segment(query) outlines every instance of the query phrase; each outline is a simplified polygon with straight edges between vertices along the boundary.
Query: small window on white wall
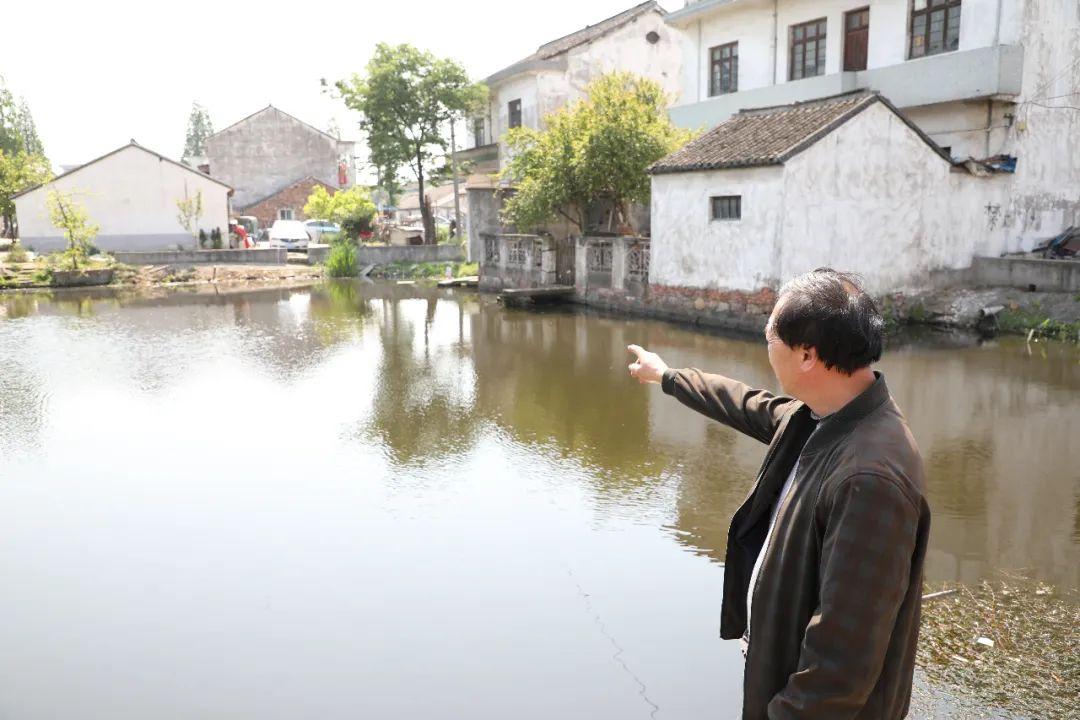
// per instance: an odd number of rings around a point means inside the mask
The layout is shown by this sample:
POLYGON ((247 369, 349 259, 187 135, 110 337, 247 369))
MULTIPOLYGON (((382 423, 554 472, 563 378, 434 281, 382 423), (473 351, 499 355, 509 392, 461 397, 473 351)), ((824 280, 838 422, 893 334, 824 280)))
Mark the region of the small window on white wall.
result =
POLYGON ((278 214, 278 220, 294 220, 293 208, 280 208, 278 214))
POLYGON ((715 196, 710 198, 711 212, 711 220, 737 220, 741 219, 741 195, 729 195, 727 196, 715 196))

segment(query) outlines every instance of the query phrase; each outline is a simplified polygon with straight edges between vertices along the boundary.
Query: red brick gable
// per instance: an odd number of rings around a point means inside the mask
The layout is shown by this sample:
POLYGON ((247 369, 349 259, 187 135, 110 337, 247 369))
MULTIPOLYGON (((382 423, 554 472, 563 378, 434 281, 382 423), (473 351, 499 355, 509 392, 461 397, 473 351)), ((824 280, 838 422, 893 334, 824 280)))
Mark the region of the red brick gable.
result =
POLYGON ((298 220, 310 219, 303 214, 303 208, 308 198, 316 186, 322 186, 331 194, 335 194, 339 189, 314 177, 307 177, 292 184, 281 190, 250 205, 235 210, 235 214, 256 216, 260 227, 269 227, 279 218, 279 210, 288 208, 293 210, 293 219, 298 220))

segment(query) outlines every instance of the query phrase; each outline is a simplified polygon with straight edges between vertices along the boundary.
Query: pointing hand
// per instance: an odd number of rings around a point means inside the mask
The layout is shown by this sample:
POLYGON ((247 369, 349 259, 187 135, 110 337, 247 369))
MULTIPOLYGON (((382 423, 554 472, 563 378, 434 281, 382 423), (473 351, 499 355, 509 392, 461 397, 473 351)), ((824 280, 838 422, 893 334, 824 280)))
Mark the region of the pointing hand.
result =
POLYGON ((657 354, 648 351, 637 345, 631 344, 627 349, 636 356, 636 360, 628 365, 630 376, 637 378, 640 383, 661 383, 664 372, 669 368, 657 354))

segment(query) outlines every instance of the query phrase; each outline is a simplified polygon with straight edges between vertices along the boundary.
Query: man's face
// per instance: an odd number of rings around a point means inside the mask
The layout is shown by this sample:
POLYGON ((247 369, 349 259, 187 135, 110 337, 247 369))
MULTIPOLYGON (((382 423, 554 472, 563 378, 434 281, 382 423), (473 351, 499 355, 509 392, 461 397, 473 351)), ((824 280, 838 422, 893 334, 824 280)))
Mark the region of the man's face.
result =
POLYGON ((775 326, 775 320, 783 302, 782 297, 777 303, 769 319, 766 327, 765 336, 767 343, 769 362, 784 392, 793 397, 798 397, 799 380, 802 374, 800 366, 805 354, 803 350, 789 347, 780 338, 776 333, 775 326))

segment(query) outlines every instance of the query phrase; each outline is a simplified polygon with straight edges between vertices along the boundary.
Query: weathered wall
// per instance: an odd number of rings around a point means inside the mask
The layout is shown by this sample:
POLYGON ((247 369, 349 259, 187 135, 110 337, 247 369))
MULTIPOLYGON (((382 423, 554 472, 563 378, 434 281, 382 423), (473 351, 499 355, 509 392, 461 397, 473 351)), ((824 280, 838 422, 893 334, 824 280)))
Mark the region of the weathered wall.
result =
POLYGON ((40 252, 49 252, 66 248, 66 242, 60 231, 51 224, 46 206, 47 193, 53 189, 72 194, 85 206, 90 221, 101 226, 94 245, 105 251, 137 251, 160 250, 196 244, 191 235, 177 221, 177 201, 202 193, 203 213, 198 226, 209 234, 216 227, 227 233, 228 223, 228 188, 197 172, 168 161, 136 145, 129 145, 115 153, 15 199, 22 242, 40 252))
POLYGON ((1005 250, 1029 250, 1041 239, 1055 235, 1068 226, 1080 224, 1080 108, 1080 9, 1080 5, 1074 0, 1028 0, 1017 22, 1025 52, 1023 92, 1014 111, 1015 119, 999 151, 1018 157, 1016 174, 1012 176, 1008 195, 990 211, 1006 233, 1005 250))
POLYGON ((541 117, 576 99, 583 98, 586 86, 599 76, 616 71, 632 73, 657 81, 673 101, 681 92, 681 76, 682 54, 679 29, 666 24, 658 13, 650 12, 601 38, 573 49, 568 54, 566 71, 562 73, 542 73, 539 78, 539 104, 541 117), (649 32, 657 32, 659 39, 654 45, 645 40, 649 32))
POLYGON ((499 212, 500 208, 500 203, 495 190, 486 188, 470 188, 467 192, 467 228, 469 252, 470 259, 475 262, 483 257, 483 243, 482 234, 499 232, 500 228, 499 212))
POLYGON ((650 281, 657 285, 736 290, 754 290, 777 283, 780 273, 779 229, 783 187, 782 168, 767 167, 695 173, 656 175, 652 181, 652 252, 650 281), (742 219, 738 221, 711 220, 709 197, 722 195, 742 195, 742 219))
MULTIPOLYGON (((234 207, 242 207, 266 197, 299 179, 311 176, 338 187, 338 163, 340 157, 353 155, 353 143, 342 142, 273 107, 268 107, 206 139, 206 152, 210 165, 210 174, 235 188, 234 207)), ((348 185, 355 183, 350 159, 348 185)))
POLYGON ((1071 261, 1013 258, 978 257, 974 261, 967 278, 971 285, 995 287, 1010 287, 1024 289, 1034 289, 1040 292, 1080 292, 1080 263, 1071 261))

